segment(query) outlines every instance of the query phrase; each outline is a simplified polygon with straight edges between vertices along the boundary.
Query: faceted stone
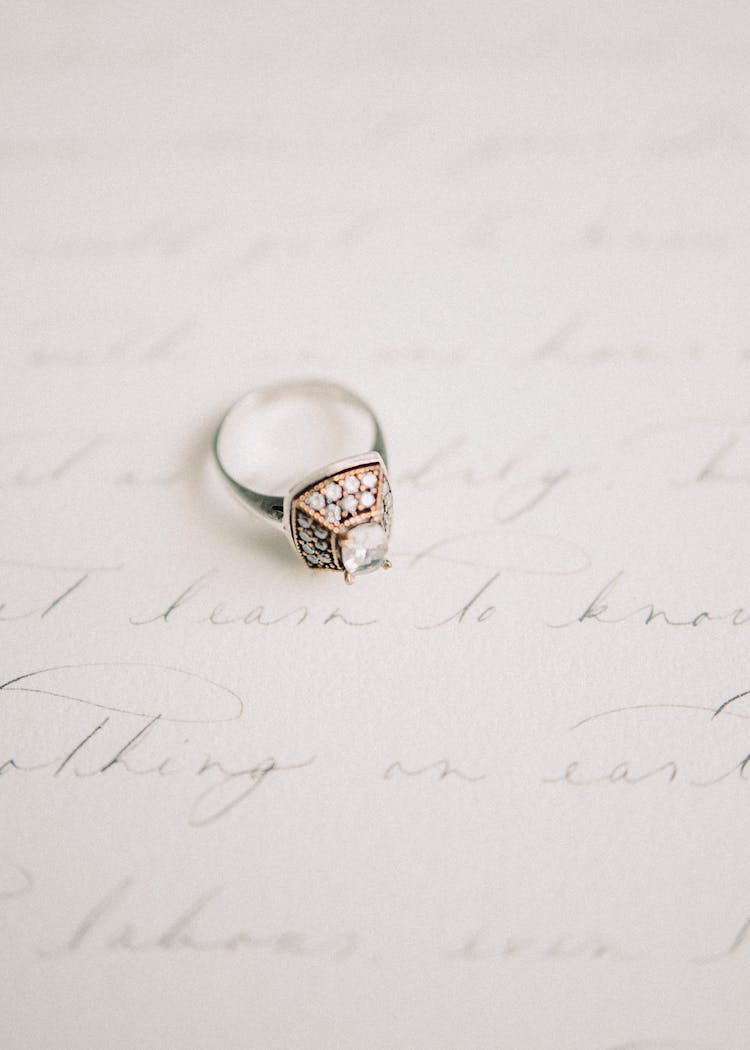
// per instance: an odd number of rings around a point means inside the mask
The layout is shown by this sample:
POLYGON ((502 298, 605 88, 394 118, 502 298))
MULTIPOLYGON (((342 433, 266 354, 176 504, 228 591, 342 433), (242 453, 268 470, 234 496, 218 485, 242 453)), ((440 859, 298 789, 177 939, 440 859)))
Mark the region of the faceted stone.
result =
POLYGON ((298 514, 297 521, 299 526, 305 529, 309 528, 311 524, 311 519, 306 516, 302 514, 298 514))
POLYGON ((341 510, 339 506, 335 504, 329 504, 326 509, 325 514, 327 520, 334 523, 339 523, 341 516, 341 510))
POLYGON ((377 484, 377 475, 372 471, 367 471, 362 476, 361 480, 366 489, 373 489, 377 484))
POLYGON ((387 554, 388 541, 385 531, 381 525, 375 522, 367 522, 351 529, 341 543, 341 555, 344 568, 347 572, 354 574, 362 574, 371 572, 382 566, 387 554))
POLYGON ((347 475, 343 481, 343 488, 348 493, 358 493, 360 486, 360 481, 355 475, 347 475))
POLYGON ((329 482, 324 489, 324 494, 326 499, 329 503, 333 503, 340 499, 342 495, 342 488, 337 482, 329 482))
POLYGON ((354 513, 356 511, 358 504, 357 496, 348 493, 341 501, 340 505, 342 510, 350 514, 354 513))
POLYGON ((376 500, 375 494, 371 491, 366 491, 360 494, 360 504, 366 509, 372 508, 376 500))
POLYGON ((325 499, 322 493, 314 491, 308 495, 305 500, 306 504, 312 509, 318 511, 323 509, 325 505, 325 499))

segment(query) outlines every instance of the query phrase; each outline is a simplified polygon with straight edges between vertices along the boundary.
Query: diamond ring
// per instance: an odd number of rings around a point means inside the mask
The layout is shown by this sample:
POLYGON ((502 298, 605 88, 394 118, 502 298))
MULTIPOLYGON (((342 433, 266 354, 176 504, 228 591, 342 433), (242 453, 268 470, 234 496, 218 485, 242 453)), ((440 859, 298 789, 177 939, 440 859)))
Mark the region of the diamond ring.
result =
POLYGON ((385 444, 378 419, 364 400, 349 390, 330 381, 289 381, 249 392, 228 409, 215 433, 213 449, 218 467, 234 493, 255 515, 283 530, 308 568, 343 572, 347 583, 353 583, 356 576, 391 566, 386 555, 392 520, 392 493, 387 474, 385 444), (341 453, 353 447, 367 450, 341 459, 341 453), (302 468, 306 471, 301 480, 289 482, 302 468), (267 494, 287 487, 286 495, 267 494), (346 430, 357 434, 343 437, 346 430), (313 466, 322 460, 327 466, 313 466))

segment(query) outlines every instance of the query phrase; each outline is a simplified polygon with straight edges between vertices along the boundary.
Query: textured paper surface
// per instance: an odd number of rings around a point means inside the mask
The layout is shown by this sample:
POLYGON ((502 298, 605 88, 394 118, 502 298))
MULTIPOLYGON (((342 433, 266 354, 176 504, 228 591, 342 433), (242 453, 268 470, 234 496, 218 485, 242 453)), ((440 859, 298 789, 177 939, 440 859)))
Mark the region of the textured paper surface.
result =
POLYGON ((0 562, 0 1042, 5 1050, 124 1048, 314 1050, 743 1050, 749 1046, 750 872, 749 443, 748 184, 750 22, 742 5, 722 4, 4 5, 0 121, 2 380, 0 562), (255 523, 222 491, 209 458, 210 434, 223 408, 252 385, 298 375, 339 379, 372 400, 388 437, 395 494, 394 569, 343 587, 341 576, 307 573, 281 537, 255 523))

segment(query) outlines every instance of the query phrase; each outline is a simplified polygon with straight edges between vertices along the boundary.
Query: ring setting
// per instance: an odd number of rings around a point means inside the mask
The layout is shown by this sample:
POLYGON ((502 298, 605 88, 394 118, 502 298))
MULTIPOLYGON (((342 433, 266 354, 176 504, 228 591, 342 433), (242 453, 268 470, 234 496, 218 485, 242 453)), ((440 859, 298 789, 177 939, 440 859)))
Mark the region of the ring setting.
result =
POLYGON ((381 458, 374 459, 370 456, 333 465, 324 476, 310 484, 303 484, 291 499, 291 534, 299 554, 310 568, 323 568, 344 571, 347 583, 352 583, 357 575, 369 573, 381 567, 388 568, 387 552, 392 516, 393 498, 385 466, 381 458))

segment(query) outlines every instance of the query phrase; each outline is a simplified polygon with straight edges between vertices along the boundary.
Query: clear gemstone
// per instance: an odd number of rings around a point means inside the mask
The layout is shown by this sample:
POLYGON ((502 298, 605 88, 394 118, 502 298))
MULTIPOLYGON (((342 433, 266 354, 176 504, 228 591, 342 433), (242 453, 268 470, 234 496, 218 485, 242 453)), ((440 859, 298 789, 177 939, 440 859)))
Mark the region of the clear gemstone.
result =
POLYGON ((363 485, 368 489, 374 488, 377 484, 377 476, 375 472, 371 471, 367 471, 362 476, 361 480, 363 485))
POLYGON ((345 570, 353 574, 366 573, 373 571, 382 566, 387 554, 387 537, 385 531, 381 525, 375 522, 369 522, 352 528, 341 542, 341 552, 342 562, 345 570))
POLYGON ((297 521, 299 526, 306 529, 310 527, 311 523, 311 519, 306 516, 302 514, 298 514, 297 521))
POLYGON ((329 482, 324 489, 324 493, 326 500, 330 503, 335 502, 341 498, 342 494, 342 488, 337 482, 329 482))
POLYGON ((374 504, 376 500, 375 494, 371 491, 367 491, 360 494, 360 504, 366 509, 371 508, 374 504))
POLYGON ((348 493, 341 501, 340 505, 343 511, 351 514, 355 512, 357 508, 358 502, 357 496, 348 493))
POLYGON ((343 485, 344 490, 348 493, 358 493, 360 486, 360 481, 355 475, 349 475, 344 478, 343 485))
POLYGON ((335 504, 331 504, 326 508, 325 515, 328 521, 336 523, 340 521, 341 515, 341 510, 339 506, 335 504))
POLYGON ((325 497, 318 491, 314 491, 305 498, 306 504, 312 509, 318 511, 322 510, 325 505, 325 497))

